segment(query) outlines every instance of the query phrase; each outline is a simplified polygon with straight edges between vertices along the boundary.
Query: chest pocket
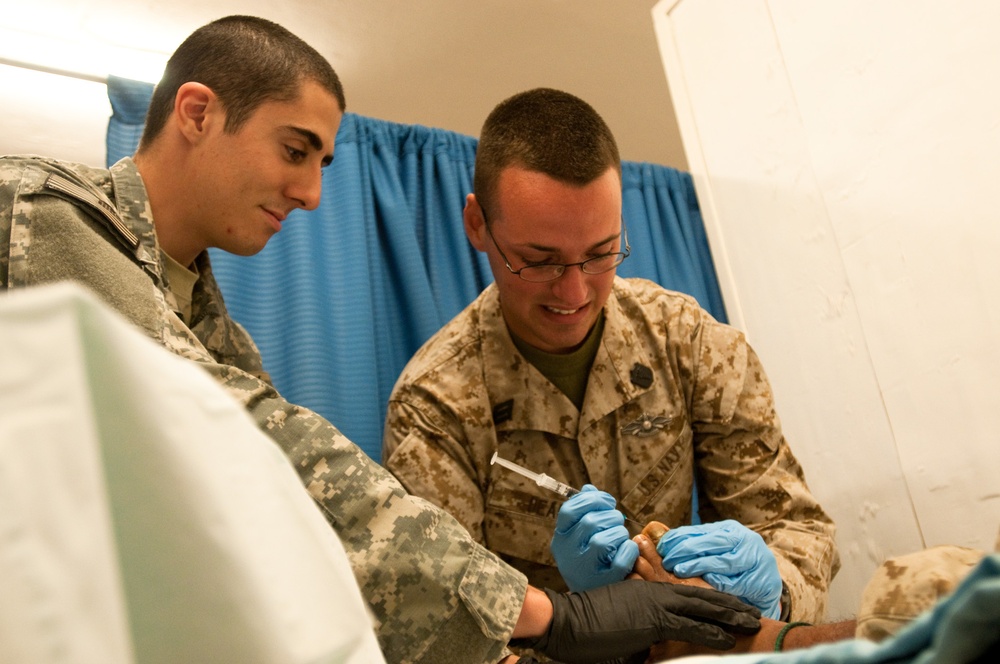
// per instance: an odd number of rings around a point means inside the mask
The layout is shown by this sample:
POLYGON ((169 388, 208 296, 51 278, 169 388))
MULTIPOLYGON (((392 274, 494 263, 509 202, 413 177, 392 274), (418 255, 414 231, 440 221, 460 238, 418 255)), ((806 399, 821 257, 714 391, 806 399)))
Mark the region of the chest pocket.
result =
MULTIPOLYGON (((565 500, 563 496, 539 486, 532 480, 499 465, 490 466, 490 479, 485 501, 484 534, 488 548, 500 554, 537 564, 554 566, 555 562, 549 550, 559 510, 565 500)), ((514 429, 497 432, 498 454, 535 472, 545 473, 557 480, 578 488, 586 481, 587 475, 575 441, 540 431, 514 429)))
POLYGON ((561 496, 538 486, 526 478, 504 471, 504 475, 496 479, 489 493, 484 518, 484 526, 487 548, 500 554, 544 565, 556 565, 548 546, 555 528, 559 508, 564 500, 561 496))

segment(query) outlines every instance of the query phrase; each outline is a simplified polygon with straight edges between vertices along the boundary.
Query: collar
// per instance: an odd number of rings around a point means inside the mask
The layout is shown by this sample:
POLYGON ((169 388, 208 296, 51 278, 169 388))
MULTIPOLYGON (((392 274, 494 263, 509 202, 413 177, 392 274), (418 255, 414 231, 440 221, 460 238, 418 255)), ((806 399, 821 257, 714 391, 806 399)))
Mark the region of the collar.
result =
MULTIPOLYGON (((170 287, 166 266, 166 255, 159 246, 149 197, 136 164, 130 157, 125 157, 110 168, 116 206, 123 221, 139 238, 139 245, 136 251, 136 256, 144 270, 148 273, 163 293, 168 305, 177 313, 181 309, 170 287)), ((193 264, 199 276, 193 288, 190 326, 194 328, 205 319, 219 321, 225 317, 225 309, 220 290, 213 276, 208 252, 204 251, 197 256, 193 264)))
POLYGON ((604 309, 605 327, 590 373, 582 411, 578 411, 564 394, 550 382, 516 349, 503 318, 496 286, 492 284, 485 290, 479 302, 478 330, 482 343, 483 365, 487 391, 497 430, 537 430, 569 438, 573 438, 625 404, 653 388, 647 377, 655 379, 649 369, 653 366, 634 326, 623 310, 619 298, 628 296, 630 288, 627 281, 617 277, 604 309), (633 372, 637 366, 647 369, 633 372))
POLYGON ((140 240, 135 252, 135 257, 141 266, 161 289, 169 290, 166 274, 156 236, 149 198, 140 174, 134 162, 129 156, 117 162, 110 169, 115 205, 123 222, 140 240))

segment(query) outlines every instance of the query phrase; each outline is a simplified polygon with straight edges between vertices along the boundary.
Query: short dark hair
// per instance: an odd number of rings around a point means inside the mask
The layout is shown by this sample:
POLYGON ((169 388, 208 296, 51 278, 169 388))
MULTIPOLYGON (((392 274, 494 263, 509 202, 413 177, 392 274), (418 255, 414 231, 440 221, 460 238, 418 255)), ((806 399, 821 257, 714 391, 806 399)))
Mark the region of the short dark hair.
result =
POLYGON ((478 203, 492 214, 500 174, 506 167, 515 166, 542 173, 561 182, 583 186, 595 180, 612 167, 621 175, 621 162, 615 139, 610 129, 598 113, 588 103, 569 93, 549 88, 537 88, 513 95, 496 106, 484 122, 477 148, 474 175, 474 191, 478 203))
POLYGON ((175 97, 180 86, 187 82, 199 82, 213 90, 226 112, 225 132, 236 133, 261 104, 268 101, 292 101, 297 98, 303 81, 314 81, 330 92, 337 99, 341 112, 346 106, 343 89, 339 79, 329 62, 312 47, 280 25, 258 17, 236 15, 218 19, 196 30, 177 49, 168 61, 162 78, 153 92, 139 149, 148 148, 162 131, 174 107, 175 97))

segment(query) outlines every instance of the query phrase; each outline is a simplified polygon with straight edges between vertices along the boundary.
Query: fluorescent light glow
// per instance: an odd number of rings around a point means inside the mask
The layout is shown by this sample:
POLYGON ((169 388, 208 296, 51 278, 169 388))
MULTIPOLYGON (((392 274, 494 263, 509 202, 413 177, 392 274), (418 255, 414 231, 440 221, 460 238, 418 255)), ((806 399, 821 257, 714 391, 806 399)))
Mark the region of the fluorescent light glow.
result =
POLYGON ((45 70, 78 74, 90 78, 105 78, 109 75, 155 83, 159 81, 170 54, 126 47, 89 38, 85 35, 73 37, 29 32, 3 25, 0 29, 0 57, 9 64, 20 63, 45 70))

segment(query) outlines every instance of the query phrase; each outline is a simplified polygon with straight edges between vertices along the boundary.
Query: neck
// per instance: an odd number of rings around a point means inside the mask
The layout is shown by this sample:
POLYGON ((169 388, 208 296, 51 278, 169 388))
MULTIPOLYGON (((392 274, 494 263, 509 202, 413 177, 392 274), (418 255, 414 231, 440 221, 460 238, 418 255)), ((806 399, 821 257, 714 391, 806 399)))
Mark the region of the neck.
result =
POLYGON ((174 164, 157 153, 155 146, 136 154, 133 159, 142 179, 148 196, 158 243, 161 250, 183 266, 190 266, 196 258, 206 247, 200 246, 191 231, 185 228, 184 220, 190 217, 186 207, 189 197, 186 192, 187 187, 176 174, 185 172, 183 164, 174 164))

